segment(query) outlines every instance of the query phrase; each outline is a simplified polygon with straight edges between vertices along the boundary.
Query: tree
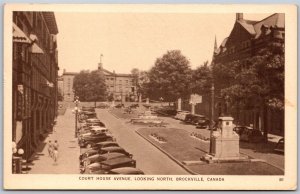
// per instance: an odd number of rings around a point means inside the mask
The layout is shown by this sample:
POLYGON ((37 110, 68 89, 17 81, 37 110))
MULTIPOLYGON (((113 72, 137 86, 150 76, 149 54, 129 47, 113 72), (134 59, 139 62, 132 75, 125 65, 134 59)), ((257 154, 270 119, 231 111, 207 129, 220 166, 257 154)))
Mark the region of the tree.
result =
MULTIPOLYGON (((284 51, 283 47, 277 45, 273 45, 268 48, 260 50, 257 54, 242 61, 236 61, 224 64, 215 64, 213 68, 215 81, 222 85, 221 96, 229 101, 233 107, 240 107, 244 108, 251 107, 259 107, 265 113, 267 109, 284 110, 284 51)), ((264 127, 264 132, 265 140, 267 140, 267 133, 268 135, 267 127, 264 127)))
POLYGON ((192 75, 191 90, 192 93, 202 94, 206 94, 209 93, 211 87, 212 75, 211 70, 208 65, 208 61, 205 61, 202 66, 197 67, 196 69, 192 71, 192 75))
POLYGON ((96 70, 91 72, 87 71, 82 71, 77 75, 74 77, 73 88, 75 91, 75 95, 78 96, 81 101, 91 102, 95 102, 95 107, 97 101, 101 101, 106 100, 106 95, 107 97, 106 90, 105 77, 103 73, 100 71, 96 70))
POLYGON ((182 55, 180 50, 170 50, 160 58, 157 58, 154 67, 152 67, 148 74, 149 78, 149 83, 147 84, 148 88, 148 95, 153 98, 158 100, 162 97, 165 101, 172 102, 181 97, 188 95, 189 91, 189 85, 191 78, 191 69, 189 65, 189 61, 182 55))

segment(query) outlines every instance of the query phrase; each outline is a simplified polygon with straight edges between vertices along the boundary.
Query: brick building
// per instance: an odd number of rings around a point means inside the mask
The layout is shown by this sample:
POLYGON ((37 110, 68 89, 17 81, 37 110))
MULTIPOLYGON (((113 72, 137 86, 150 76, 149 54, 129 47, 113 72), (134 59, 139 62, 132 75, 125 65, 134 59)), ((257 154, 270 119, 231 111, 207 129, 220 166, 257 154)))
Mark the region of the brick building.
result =
POLYGON ((52 125, 56 116, 57 108, 57 76, 58 70, 57 47, 56 36, 58 32, 55 16, 53 12, 13 12, 13 38, 12 36, 13 48, 12 57, 13 61, 12 68, 13 68, 12 99, 12 141, 17 143, 18 148, 24 148, 26 160, 34 152, 40 142, 43 138, 44 134, 52 130, 52 125))
MULTIPOLYGON (((137 100, 136 87, 136 86, 133 75, 131 74, 122 74, 109 71, 103 68, 101 61, 98 65, 98 70, 103 72, 105 76, 105 81, 107 89, 108 96, 112 96, 115 100, 120 101, 128 101, 137 100)), ((72 102, 74 100, 73 81, 74 77, 79 73, 75 72, 68 72, 64 70, 63 75, 62 73, 63 83, 63 91, 64 101, 68 102, 72 102)))
MULTIPOLYGON (((285 23, 284 14, 278 13, 273 14, 266 18, 260 21, 253 21, 244 19, 242 13, 236 13, 236 20, 230 35, 224 39, 219 47, 215 46, 212 63, 213 65, 224 64, 239 60, 239 61, 256 55, 259 50, 266 48, 273 44, 277 44, 284 48, 285 23)), ((222 83, 215 84, 216 91, 215 106, 215 116, 217 117, 224 113, 227 113, 233 116, 238 123, 242 125, 248 125, 252 124, 254 127, 263 131, 266 127, 270 133, 283 134, 284 130, 284 111, 275 111, 268 108, 265 112, 259 107, 254 105, 246 109, 242 109, 238 113, 231 109, 226 100, 220 98, 220 89, 222 89, 222 83)))

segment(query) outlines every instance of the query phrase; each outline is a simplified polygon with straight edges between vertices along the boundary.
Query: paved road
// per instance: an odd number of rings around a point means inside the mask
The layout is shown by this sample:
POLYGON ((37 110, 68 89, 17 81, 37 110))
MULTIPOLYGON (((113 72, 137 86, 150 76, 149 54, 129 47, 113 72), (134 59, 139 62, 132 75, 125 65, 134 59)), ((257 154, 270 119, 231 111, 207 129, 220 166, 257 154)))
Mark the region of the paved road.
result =
POLYGON ((129 152, 133 154, 133 158, 137 161, 137 167, 144 171, 145 174, 150 175, 150 174, 155 175, 183 175, 190 174, 168 157, 147 141, 141 137, 136 133, 134 128, 129 124, 127 124, 125 120, 117 118, 108 112, 107 110, 97 109, 97 115, 100 120, 104 122, 117 140, 118 144, 129 152))

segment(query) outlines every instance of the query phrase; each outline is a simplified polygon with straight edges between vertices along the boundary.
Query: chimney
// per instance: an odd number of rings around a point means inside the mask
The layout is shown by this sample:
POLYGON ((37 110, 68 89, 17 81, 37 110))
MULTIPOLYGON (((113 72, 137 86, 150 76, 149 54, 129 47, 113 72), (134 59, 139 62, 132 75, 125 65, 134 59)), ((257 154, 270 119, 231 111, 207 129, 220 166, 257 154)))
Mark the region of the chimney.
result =
POLYGON ((243 13, 236 13, 236 21, 240 21, 243 20, 243 13))

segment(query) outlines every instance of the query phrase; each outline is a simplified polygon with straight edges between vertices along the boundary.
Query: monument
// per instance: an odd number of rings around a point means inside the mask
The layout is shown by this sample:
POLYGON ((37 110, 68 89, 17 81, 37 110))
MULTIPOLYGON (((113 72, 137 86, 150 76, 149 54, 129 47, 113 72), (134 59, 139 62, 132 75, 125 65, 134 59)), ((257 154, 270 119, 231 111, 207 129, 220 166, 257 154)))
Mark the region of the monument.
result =
POLYGON ((211 137, 211 147, 212 145, 211 153, 204 156, 202 159, 209 162, 228 162, 245 161, 249 161, 248 157, 242 156, 240 155, 239 150, 239 138, 238 134, 233 131, 234 126, 233 125, 233 120, 235 120, 231 117, 219 117, 218 124, 218 130, 213 133, 211 137))

